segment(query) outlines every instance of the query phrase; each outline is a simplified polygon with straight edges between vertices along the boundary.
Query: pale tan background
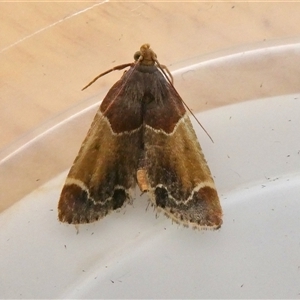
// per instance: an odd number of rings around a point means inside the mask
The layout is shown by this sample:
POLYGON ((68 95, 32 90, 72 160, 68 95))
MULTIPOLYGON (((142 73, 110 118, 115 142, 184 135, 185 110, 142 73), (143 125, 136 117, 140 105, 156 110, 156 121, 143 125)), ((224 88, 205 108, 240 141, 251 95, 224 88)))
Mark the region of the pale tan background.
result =
MULTIPOLYGON (((29 192, 70 166, 79 147, 84 133, 92 119, 88 118, 80 134, 74 126, 74 136, 60 137, 59 142, 52 137, 44 143, 37 144, 33 151, 30 147, 8 157, 9 154, 18 149, 28 134, 30 140, 43 125, 75 105, 95 95, 102 89, 107 89, 121 74, 117 72, 105 77, 84 93, 79 90, 96 75, 116 65, 132 61, 132 56, 142 43, 149 42, 157 54, 160 62, 171 67, 195 56, 206 55, 228 49, 289 38, 300 38, 300 3, 192 2, 179 3, 141 2, 108 2, 38 2, 0 3, 0 63, 1 67, 0 102, 0 118, 1 122, 0 137, 0 212, 29 192)), ((233 97, 227 97, 217 88, 203 91, 204 99, 192 103, 185 99, 192 109, 201 110, 236 101, 242 101, 237 94, 233 97), (208 106, 203 106, 203 102, 209 102, 208 106), (219 103, 222 96, 223 102, 219 103)), ((246 100, 272 94, 270 86, 268 90, 248 88, 246 100)), ((273 87, 280 86, 283 77, 274 74, 273 87)), ((298 76, 293 91, 300 90, 298 76)), ((178 87, 180 94, 186 92, 178 87)))

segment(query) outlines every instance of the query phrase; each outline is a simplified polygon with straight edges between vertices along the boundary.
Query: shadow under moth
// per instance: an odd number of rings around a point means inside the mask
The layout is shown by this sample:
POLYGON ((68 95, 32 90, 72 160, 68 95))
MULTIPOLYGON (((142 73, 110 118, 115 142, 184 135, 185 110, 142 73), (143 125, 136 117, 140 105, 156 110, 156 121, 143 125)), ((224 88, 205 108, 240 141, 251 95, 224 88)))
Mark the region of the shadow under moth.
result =
POLYGON ((102 218, 111 212, 119 209, 132 201, 133 191, 137 183, 142 193, 147 193, 153 206, 177 223, 199 229, 218 229, 222 224, 222 210, 214 182, 186 110, 183 101, 174 87, 172 81, 172 76, 165 66, 159 64, 157 57, 149 45, 145 43, 134 56, 135 62, 118 66, 99 75, 90 83, 85 88, 94 82, 100 77, 114 70, 119 70, 129 67, 120 80, 115 83, 104 98, 78 154, 69 172, 58 203, 58 217, 60 221, 72 224, 80 224, 93 222, 102 218))

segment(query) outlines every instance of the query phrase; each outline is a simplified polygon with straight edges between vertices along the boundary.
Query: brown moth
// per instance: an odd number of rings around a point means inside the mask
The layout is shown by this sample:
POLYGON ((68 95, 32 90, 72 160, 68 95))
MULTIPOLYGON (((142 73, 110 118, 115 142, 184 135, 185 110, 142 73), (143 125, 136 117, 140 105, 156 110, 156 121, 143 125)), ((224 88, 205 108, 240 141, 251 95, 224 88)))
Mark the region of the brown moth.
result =
POLYGON ((60 221, 75 224, 90 223, 102 218, 114 210, 118 210, 128 203, 132 203, 132 192, 137 183, 143 194, 147 192, 153 205, 177 223, 200 229, 205 228, 218 229, 222 224, 222 211, 215 185, 182 100, 164 70, 171 76, 165 66, 160 65, 155 54, 148 44, 144 44, 134 56, 135 62, 118 66, 96 77, 88 86, 102 76, 114 70, 120 70, 126 67, 130 67, 109 91, 100 106, 89 131, 69 172, 58 203, 58 216, 60 221))

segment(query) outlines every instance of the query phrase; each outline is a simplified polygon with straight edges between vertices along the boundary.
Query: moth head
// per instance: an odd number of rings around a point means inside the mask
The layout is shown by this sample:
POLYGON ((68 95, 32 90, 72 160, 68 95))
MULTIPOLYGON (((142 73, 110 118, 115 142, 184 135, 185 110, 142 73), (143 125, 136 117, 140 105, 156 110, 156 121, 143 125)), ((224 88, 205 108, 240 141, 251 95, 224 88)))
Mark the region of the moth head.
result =
POLYGON ((149 44, 144 44, 140 47, 140 51, 137 51, 134 55, 134 60, 139 63, 145 65, 154 65, 157 60, 157 57, 153 50, 151 49, 149 44))

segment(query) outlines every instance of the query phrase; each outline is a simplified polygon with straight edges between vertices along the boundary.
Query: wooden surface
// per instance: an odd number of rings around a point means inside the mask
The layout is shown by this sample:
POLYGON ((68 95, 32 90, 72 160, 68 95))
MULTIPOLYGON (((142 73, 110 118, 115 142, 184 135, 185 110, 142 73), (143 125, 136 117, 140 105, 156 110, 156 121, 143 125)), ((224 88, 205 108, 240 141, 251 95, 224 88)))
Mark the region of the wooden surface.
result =
MULTIPOLYGON (((1 66, 0 103, 0 118, 1 122, 0 137, 0 211, 6 208, 26 194, 70 166, 79 147, 84 134, 92 120, 92 112, 81 127, 74 122, 68 132, 75 132, 64 137, 64 131, 54 137, 49 134, 47 140, 34 142, 31 140, 51 127, 51 121, 66 113, 69 108, 79 106, 87 100, 108 89, 120 76, 119 71, 104 77, 85 92, 79 90, 98 74, 116 65, 133 61, 133 53, 138 50, 141 44, 148 42, 156 52, 160 62, 168 66, 172 71, 194 57, 209 57, 233 49, 244 49, 265 43, 269 45, 288 39, 297 39, 300 35, 300 3, 278 3, 188 2, 184 3, 138 2, 20 2, 0 3, 0 62, 1 66)), ((273 66, 279 61, 271 58, 263 68, 258 65, 245 67, 243 75, 239 70, 223 74, 221 69, 209 69, 197 84, 203 84, 202 94, 189 97, 188 90, 193 90, 193 86, 186 87, 180 81, 176 87, 191 108, 198 111, 235 102, 275 95, 279 93, 299 92, 299 69, 295 67, 295 61, 286 62, 280 74, 272 72, 273 66), (258 82, 254 70, 260 69, 269 79, 267 88, 258 82), (244 88, 237 82, 232 82, 232 78, 238 79, 242 74, 247 82, 244 88), (220 73, 223 77, 232 76, 229 82, 220 80, 220 73), (292 71, 296 73, 290 81, 292 71)))

